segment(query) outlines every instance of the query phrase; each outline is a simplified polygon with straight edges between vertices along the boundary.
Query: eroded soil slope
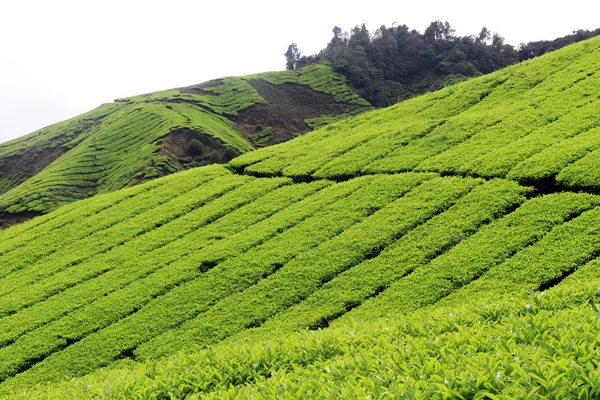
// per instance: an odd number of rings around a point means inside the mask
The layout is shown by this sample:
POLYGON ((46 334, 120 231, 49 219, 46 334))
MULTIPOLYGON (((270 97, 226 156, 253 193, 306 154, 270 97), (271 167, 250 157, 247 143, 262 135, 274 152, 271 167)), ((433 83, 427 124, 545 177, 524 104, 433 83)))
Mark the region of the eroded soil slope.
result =
POLYGON ((338 115, 346 112, 347 105, 336 102, 332 95, 316 92, 304 85, 289 83, 274 85, 263 80, 256 79, 248 81, 269 104, 257 104, 239 113, 235 120, 238 131, 256 147, 256 141, 252 139, 267 128, 271 128, 271 140, 275 142, 288 140, 298 133, 303 133, 313 130, 306 124, 305 119, 315 118, 325 115, 338 115))

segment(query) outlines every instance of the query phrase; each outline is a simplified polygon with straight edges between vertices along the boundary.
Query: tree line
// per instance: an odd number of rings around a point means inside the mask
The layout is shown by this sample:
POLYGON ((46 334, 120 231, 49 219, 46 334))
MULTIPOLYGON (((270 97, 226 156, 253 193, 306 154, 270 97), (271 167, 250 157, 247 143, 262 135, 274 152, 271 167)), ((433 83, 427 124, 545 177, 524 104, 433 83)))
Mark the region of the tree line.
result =
POLYGON ((370 32, 364 23, 345 32, 337 26, 332 29, 333 36, 325 48, 313 55, 303 57, 295 42, 289 45, 285 55, 287 69, 298 69, 314 63, 329 62, 335 72, 342 74, 360 95, 376 107, 384 107, 413 96, 439 89, 447 85, 472 77, 488 73, 585 39, 600 35, 600 28, 593 31, 579 30, 569 35, 550 41, 538 41, 520 45, 516 48, 506 43, 502 36, 483 27, 478 35, 457 36, 449 23, 437 20, 431 23, 423 34, 404 25, 387 27, 383 25, 374 32, 370 32))

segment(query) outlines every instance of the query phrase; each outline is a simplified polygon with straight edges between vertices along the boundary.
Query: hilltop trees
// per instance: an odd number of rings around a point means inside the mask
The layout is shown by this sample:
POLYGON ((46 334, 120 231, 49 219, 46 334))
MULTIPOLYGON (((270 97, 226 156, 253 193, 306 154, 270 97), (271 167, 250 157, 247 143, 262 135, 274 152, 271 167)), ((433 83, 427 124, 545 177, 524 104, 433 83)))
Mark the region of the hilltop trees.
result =
POLYGON ((334 70, 346 76, 350 82, 362 96, 376 106, 387 106, 401 99, 439 88, 447 84, 496 70, 518 61, 518 55, 514 48, 505 46, 501 35, 491 33, 487 28, 483 28, 479 36, 456 36, 455 31, 448 22, 433 21, 423 34, 404 25, 388 27, 382 26, 371 35, 365 25, 354 27, 350 32, 343 35, 334 30, 334 36, 325 51, 321 53, 321 59, 331 62, 334 70))
POLYGON ((293 43, 289 45, 287 51, 283 54, 286 58, 286 69, 289 70, 296 69, 300 58, 301 54, 296 44, 297 43, 293 43))
POLYGON ((520 45, 519 50, 506 43, 503 37, 484 26, 478 35, 457 36, 449 22, 432 21, 423 34, 404 25, 382 26, 371 34, 364 23, 345 32, 337 26, 332 29, 333 36, 327 46, 317 54, 309 57, 301 56, 295 43, 290 44, 286 53, 286 69, 298 68, 317 62, 328 62, 336 72, 344 75, 361 96, 375 106, 388 106, 400 100, 440 88, 471 77, 489 73, 515 63, 599 34, 600 30, 592 31, 578 31, 571 35, 552 41, 535 42, 520 45))
POLYGON ((524 60, 542 55, 548 52, 556 50, 573 43, 591 38, 600 35, 600 28, 592 31, 586 30, 578 30, 569 35, 549 41, 550 40, 542 41, 530 42, 526 44, 520 44, 518 52, 520 60, 524 60))

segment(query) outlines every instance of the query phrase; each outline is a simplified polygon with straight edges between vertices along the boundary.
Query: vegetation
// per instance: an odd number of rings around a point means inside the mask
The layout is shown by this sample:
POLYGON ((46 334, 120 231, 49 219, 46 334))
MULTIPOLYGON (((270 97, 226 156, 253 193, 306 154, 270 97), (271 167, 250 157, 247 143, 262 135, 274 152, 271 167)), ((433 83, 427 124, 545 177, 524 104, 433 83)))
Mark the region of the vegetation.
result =
POLYGON ((340 27, 333 28, 333 37, 326 47, 317 54, 302 57, 297 45, 292 43, 285 54, 287 70, 317 63, 329 62, 334 71, 345 76, 351 85, 358 90, 359 94, 375 106, 379 107, 392 105, 403 99, 435 90, 472 77, 487 74, 510 65, 553 51, 574 43, 600 35, 600 29, 593 31, 579 30, 570 35, 550 41, 541 41, 522 44, 517 49, 506 43, 500 34, 491 32, 485 27, 476 35, 457 37, 449 22, 432 21, 423 34, 402 24, 390 27, 382 26, 373 33, 369 32, 364 23, 343 33, 340 27))
MULTIPOLYGON (((75 202, 0 233, 0 396, 30 398, 307 398, 431 398, 598 398, 598 370, 600 239, 600 176, 597 171, 599 38, 594 38, 470 81, 390 107, 328 125, 291 141, 246 153, 226 164, 205 166, 75 202)), ((144 104, 160 110, 172 92, 152 95, 162 100, 128 99, 119 112, 144 104)), ((302 73, 265 74, 265 80, 301 80, 302 73)), ((243 99, 216 106, 235 113, 243 99)), ((191 104, 167 101, 170 112, 191 104)), ((253 122, 252 129, 260 133, 270 128, 253 122)), ((305 74, 319 74, 322 67, 312 67, 305 74)), ((243 92, 244 82, 229 82, 243 92)))

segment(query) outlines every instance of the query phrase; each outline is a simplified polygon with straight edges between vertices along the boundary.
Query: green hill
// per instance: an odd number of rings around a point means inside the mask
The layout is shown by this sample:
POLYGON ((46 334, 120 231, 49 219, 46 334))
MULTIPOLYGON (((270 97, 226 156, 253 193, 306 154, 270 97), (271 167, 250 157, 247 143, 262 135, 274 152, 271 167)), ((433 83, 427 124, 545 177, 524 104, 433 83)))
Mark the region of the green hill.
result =
POLYGON ((85 114, 0 145, 0 213, 15 214, 30 212, 45 212, 72 201, 130 186, 180 170, 209 163, 225 162, 242 153, 285 140, 305 131, 368 109, 369 105, 349 88, 341 77, 323 65, 313 65, 298 71, 275 72, 243 77, 231 77, 194 86, 116 100, 85 114))
POLYGON ((227 164, 192 169, 122 190, 67 204, 55 211, 0 232, 0 393, 36 397, 178 398, 188 395, 211 398, 317 397, 322 398, 404 397, 505 398, 594 398, 598 396, 598 255, 600 251, 600 207, 598 161, 600 39, 592 39, 435 93, 329 125, 288 142, 244 154, 227 164), (60 382, 50 386, 26 389, 47 382, 60 382))

